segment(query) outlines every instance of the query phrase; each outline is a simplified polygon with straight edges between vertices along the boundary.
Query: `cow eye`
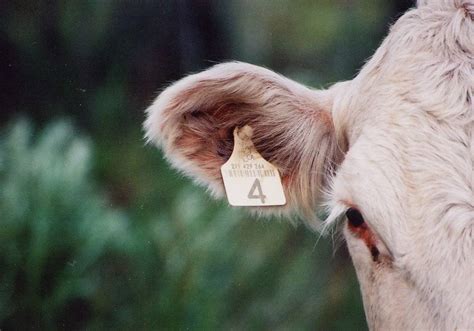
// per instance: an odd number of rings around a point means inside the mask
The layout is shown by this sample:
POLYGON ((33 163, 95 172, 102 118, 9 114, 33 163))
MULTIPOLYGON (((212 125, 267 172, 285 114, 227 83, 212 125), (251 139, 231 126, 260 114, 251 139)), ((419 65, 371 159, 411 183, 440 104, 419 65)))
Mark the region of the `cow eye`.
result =
POLYGON ((357 209, 353 208, 349 208, 346 212, 346 216, 351 226, 356 228, 361 226, 365 222, 363 217, 359 211, 357 209))

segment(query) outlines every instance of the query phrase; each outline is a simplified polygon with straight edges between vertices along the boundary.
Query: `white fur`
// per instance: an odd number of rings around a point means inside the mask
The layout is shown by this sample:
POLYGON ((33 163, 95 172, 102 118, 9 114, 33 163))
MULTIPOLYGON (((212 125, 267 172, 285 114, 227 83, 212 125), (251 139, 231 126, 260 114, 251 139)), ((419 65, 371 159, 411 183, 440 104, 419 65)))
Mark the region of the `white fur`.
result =
MULTIPOLYGON (((336 222, 349 207, 358 207, 376 238, 377 247, 381 254, 380 260, 374 261, 365 243, 346 228, 344 232, 360 283, 369 327, 375 330, 474 330, 474 0, 420 0, 417 8, 406 13, 392 28, 388 37, 355 79, 337 84, 327 91, 312 91, 267 70, 243 64, 227 64, 184 79, 166 90, 149 109, 146 127, 148 139, 159 143, 174 166, 211 188, 212 192, 220 192, 222 186, 213 169, 205 169, 192 156, 197 146, 182 146, 177 143, 187 126, 202 129, 181 116, 196 109, 211 115, 224 106, 241 104, 245 111, 237 111, 235 116, 246 116, 253 111, 258 117, 253 123, 264 130, 260 144, 283 170, 297 175, 297 186, 288 184, 285 188, 293 209, 303 208, 310 212, 321 199, 320 191, 327 191, 328 225, 336 222), (334 132, 322 140, 320 130, 328 127, 321 120, 321 114, 331 114, 334 132), (212 80, 211 89, 205 88, 188 99, 176 102, 191 89, 208 80, 212 80), (314 157, 319 149, 327 151, 328 157, 314 157), (295 168, 281 160, 293 159, 295 168), (272 151, 272 142, 281 147, 272 151)), ((217 130, 213 125, 209 130, 210 137, 217 130)))
POLYGON ((393 263, 378 265, 372 262, 363 243, 347 232, 346 237, 361 284, 369 324, 373 329, 390 330, 403 329, 458 330, 474 328, 474 137, 473 133, 474 119, 474 25, 461 1, 433 1, 407 13, 395 24, 389 36, 359 75, 336 100, 333 114, 336 129, 343 130, 348 137, 350 148, 332 184, 331 205, 337 205, 346 202, 358 206, 367 221, 374 230, 393 258, 393 263))

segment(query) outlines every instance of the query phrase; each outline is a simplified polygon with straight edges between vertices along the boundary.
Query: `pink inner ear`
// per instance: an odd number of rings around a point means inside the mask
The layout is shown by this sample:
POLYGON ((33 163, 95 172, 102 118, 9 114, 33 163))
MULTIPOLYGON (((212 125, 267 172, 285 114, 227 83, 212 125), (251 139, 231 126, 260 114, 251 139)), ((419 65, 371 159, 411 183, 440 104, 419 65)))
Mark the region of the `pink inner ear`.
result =
POLYGON ((288 166, 298 160, 288 160, 279 151, 282 146, 277 146, 275 141, 281 141, 279 135, 284 134, 276 131, 274 127, 270 127, 259 112, 258 105, 253 105, 235 100, 226 100, 226 102, 215 104, 206 109, 194 110, 183 115, 180 124, 180 135, 176 137, 173 143, 176 149, 180 150, 183 155, 194 162, 213 179, 220 179, 220 168, 229 158, 233 150, 233 131, 235 127, 241 127, 247 124, 252 126, 255 130, 253 141, 257 149, 262 156, 279 168, 283 181, 288 184, 291 178, 288 166), (264 136, 269 132, 275 132, 270 139, 264 136))
POLYGON ((218 106, 216 105, 214 109, 201 111, 197 110, 191 112, 183 115, 180 127, 181 133, 174 142, 175 147, 181 151, 185 157, 193 161, 212 178, 216 179, 220 178, 220 168, 231 155, 233 148, 233 130, 235 126, 238 126, 237 119, 242 117, 237 109, 233 109, 232 105, 226 105, 218 106))

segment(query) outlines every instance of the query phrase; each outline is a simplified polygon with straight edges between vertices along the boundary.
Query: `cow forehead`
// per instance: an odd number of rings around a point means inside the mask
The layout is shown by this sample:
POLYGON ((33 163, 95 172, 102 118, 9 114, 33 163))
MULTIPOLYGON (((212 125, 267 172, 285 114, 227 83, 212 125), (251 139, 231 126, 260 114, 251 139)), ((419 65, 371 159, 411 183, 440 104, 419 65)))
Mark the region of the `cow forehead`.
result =
POLYGON ((410 107, 420 109, 438 119, 453 122, 472 120, 473 114, 472 98, 474 81, 473 73, 474 51, 474 21, 462 17, 462 11, 455 15, 449 12, 433 12, 427 9, 416 9, 407 13, 391 28, 391 32, 370 60, 340 96, 339 105, 335 110, 334 116, 336 127, 351 127, 355 121, 360 127, 365 118, 371 119, 379 113, 397 112, 400 107, 410 107))

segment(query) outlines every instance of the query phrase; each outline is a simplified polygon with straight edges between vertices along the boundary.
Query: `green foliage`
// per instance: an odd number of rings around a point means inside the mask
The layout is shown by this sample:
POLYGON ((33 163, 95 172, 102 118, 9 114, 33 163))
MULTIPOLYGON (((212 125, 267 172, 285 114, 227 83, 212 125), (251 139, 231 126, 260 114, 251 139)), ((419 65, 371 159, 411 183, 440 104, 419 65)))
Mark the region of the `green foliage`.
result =
MULTIPOLYGON (((211 203, 202 191, 186 188, 173 192, 174 202, 168 205, 160 204, 156 215, 132 222, 126 215, 109 205, 96 190, 90 171, 92 165, 90 144, 65 122, 55 122, 36 135, 27 121, 19 121, 1 136, 0 147, 0 271, 0 329, 243 329, 310 329, 314 327, 353 326, 354 316, 339 316, 337 312, 344 313, 347 303, 363 327, 363 313, 349 305, 355 300, 357 308, 360 299, 350 288, 346 276, 332 279, 331 268, 318 268, 323 263, 330 264, 331 248, 327 242, 321 242, 315 250, 315 237, 303 229, 296 229, 285 223, 247 221, 241 214, 222 205, 211 203), (337 315, 328 319, 325 308, 337 315)), ((344 275, 347 268, 339 263, 333 267, 344 275)))
POLYGON ((386 27, 384 26, 391 4, 387 2, 363 0, 358 1, 306 0, 255 0, 253 1, 232 1, 236 17, 235 48, 238 55, 253 63, 262 63, 291 77, 314 86, 323 85, 350 78, 363 64, 377 46, 378 40, 386 27))
POLYGON ((101 288, 100 275, 96 269, 107 253, 122 250, 118 242, 127 241, 127 225, 125 217, 119 212, 105 207, 102 198, 95 191, 90 179, 91 156, 89 142, 75 136, 71 126, 63 122, 49 126, 39 135, 34 135, 28 122, 20 121, 4 134, 0 142, 0 225, 0 287, 0 328, 50 328, 57 325, 82 322, 76 314, 89 314, 92 308, 88 301, 101 288))

